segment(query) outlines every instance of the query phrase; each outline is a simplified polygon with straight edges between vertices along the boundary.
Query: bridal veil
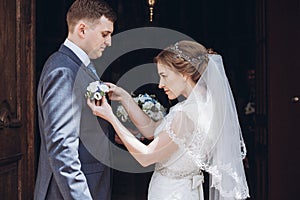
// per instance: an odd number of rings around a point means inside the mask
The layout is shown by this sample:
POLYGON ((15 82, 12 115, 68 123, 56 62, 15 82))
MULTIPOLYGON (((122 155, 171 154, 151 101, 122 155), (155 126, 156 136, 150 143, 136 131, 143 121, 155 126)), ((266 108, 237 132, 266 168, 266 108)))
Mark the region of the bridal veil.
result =
POLYGON ((192 58, 187 51, 180 49, 180 42, 166 49, 176 54, 176 56, 186 60, 196 67, 200 68, 201 76, 187 99, 183 102, 182 106, 183 114, 182 118, 187 118, 193 123, 180 127, 180 133, 176 135, 171 136, 176 143, 187 152, 200 169, 209 173, 210 181, 210 200, 220 200, 245 199, 250 196, 247 184, 242 160, 243 160, 246 154, 246 150, 241 131, 235 104, 231 89, 225 73, 221 55, 205 53, 192 58), (197 63, 201 63, 202 59, 206 59, 208 64, 204 67, 199 67, 197 63))

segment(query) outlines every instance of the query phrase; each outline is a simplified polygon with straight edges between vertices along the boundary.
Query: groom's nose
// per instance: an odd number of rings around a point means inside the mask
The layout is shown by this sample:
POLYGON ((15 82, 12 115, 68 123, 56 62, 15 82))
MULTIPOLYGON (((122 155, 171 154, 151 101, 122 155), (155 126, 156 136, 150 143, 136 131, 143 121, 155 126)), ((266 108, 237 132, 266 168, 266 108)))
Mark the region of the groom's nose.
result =
POLYGON ((105 41, 105 45, 107 46, 111 46, 111 36, 110 35, 108 36, 107 37, 105 41))

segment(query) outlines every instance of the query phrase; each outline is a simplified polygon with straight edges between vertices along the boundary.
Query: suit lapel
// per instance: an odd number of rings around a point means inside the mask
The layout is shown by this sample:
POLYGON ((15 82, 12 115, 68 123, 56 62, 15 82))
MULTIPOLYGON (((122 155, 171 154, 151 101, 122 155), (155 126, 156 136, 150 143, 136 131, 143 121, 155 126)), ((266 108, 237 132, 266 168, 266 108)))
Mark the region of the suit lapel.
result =
POLYGON ((92 73, 81 61, 76 55, 73 51, 64 45, 60 45, 62 46, 60 47, 59 52, 60 52, 67 55, 69 57, 76 63, 77 63, 78 67, 79 65, 81 69, 89 75, 92 79, 96 81, 99 80, 95 75, 95 74, 92 73))
POLYGON ((78 64, 78 66, 84 65, 81 61, 76 55, 73 51, 64 45, 62 44, 60 48, 59 47, 59 52, 60 52, 66 55, 71 58, 74 62, 78 64))

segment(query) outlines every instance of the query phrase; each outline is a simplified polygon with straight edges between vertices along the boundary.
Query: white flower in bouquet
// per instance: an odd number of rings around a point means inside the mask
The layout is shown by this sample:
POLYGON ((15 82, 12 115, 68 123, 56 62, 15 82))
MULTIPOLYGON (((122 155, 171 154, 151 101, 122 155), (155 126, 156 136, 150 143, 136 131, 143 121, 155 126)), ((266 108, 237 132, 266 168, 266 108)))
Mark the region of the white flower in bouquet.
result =
POLYGON ((149 110, 154 106, 156 105, 151 101, 148 101, 144 102, 144 103, 142 107, 143 110, 149 110))
MULTIPOLYGON (((134 100, 138 105, 144 112, 146 114, 153 120, 156 121, 158 121, 164 117, 166 113, 166 109, 155 99, 155 95, 149 95, 146 93, 144 94, 139 94, 137 97, 133 97, 134 100)), ((123 106, 121 105, 119 105, 116 111, 116 114, 119 119, 123 122, 131 122, 127 112, 125 110, 123 106)))
POLYGON ((99 81, 97 81, 89 83, 88 88, 87 86, 87 91, 93 92, 93 93, 97 91, 98 89, 99 81))
POLYGON ((120 118, 121 121, 125 122, 129 120, 130 120, 128 115, 123 106, 118 106, 116 113, 117 117, 120 118))
POLYGON ((105 93, 109 92, 109 87, 108 86, 104 84, 100 84, 100 90, 104 92, 105 93))
POLYGON ((100 81, 90 82, 87 88, 87 90, 85 94, 85 98, 89 98, 91 100, 101 100, 104 95, 109 91, 109 87, 102 82, 100 81))

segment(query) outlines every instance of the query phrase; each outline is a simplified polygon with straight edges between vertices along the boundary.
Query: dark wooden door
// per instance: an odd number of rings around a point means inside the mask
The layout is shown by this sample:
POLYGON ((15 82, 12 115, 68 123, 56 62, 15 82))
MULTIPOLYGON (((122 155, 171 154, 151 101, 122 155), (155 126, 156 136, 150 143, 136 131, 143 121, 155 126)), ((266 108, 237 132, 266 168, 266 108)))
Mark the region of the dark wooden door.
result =
POLYGON ((28 199, 32 199, 34 183, 34 141, 35 119, 34 117, 35 103, 34 60, 33 58, 34 54, 34 0, 0 0, 0 89, 0 200, 28 199))
POLYGON ((300 7, 299 0, 291 0, 287 1, 283 0, 267 0, 267 30, 267 72, 268 84, 268 116, 269 120, 268 127, 268 137, 269 149, 268 153, 269 159, 269 200, 296 199, 299 195, 300 161, 299 157, 300 153, 300 83, 300 53, 299 49, 300 43, 300 7))

